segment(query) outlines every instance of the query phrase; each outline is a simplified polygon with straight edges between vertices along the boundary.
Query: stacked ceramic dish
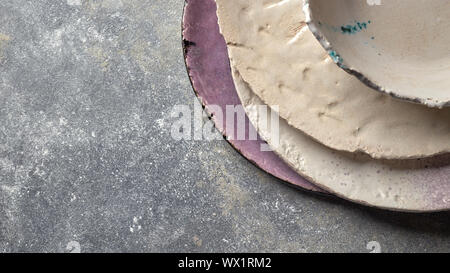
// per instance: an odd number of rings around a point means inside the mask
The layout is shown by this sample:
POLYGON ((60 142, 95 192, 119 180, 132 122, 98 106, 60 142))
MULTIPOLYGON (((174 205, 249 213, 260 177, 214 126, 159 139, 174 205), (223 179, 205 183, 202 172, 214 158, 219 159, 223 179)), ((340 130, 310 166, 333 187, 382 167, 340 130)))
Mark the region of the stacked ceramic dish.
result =
POLYGON ((446 108, 450 99, 450 1, 398 0, 392 1, 324 0, 216 0, 218 23, 226 43, 234 84, 248 117, 259 133, 279 157, 296 172, 320 188, 352 201, 383 208, 408 211, 434 211, 450 209, 450 108, 446 108), (258 105, 267 105, 280 120, 277 135, 258 110, 258 105))

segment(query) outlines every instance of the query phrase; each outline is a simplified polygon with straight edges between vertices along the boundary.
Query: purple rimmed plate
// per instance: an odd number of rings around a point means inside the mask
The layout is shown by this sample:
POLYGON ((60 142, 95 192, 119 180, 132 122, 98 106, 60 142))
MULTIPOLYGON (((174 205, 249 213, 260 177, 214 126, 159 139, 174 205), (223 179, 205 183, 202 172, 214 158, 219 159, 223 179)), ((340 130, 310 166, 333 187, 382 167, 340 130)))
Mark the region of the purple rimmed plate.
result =
MULTIPOLYGON (((274 153, 261 150, 261 145, 266 143, 262 140, 233 140, 237 133, 235 128, 226 128, 226 106, 232 106, 241 105, 232 77, 225 40, 220 33, 217 18, 215 0, 186 0, 185 8, 182 23, 185 59, 188 72, 193 88, 204 107, 215 123, 218 130, 227 138, 232 137, 228 141, 235 149, 247 159, 265 171, 280 179, 293 185, 309 191, 325 193, 322 189, 312 184, 295 172, 274 153), (217 108, 211 105, 219 107, 225 115, 216 115, 217 108), (217 117, 223 116, 223 122, 218 122, 217 117)), ((246 128, 252 126, 246 117, 246 128)))

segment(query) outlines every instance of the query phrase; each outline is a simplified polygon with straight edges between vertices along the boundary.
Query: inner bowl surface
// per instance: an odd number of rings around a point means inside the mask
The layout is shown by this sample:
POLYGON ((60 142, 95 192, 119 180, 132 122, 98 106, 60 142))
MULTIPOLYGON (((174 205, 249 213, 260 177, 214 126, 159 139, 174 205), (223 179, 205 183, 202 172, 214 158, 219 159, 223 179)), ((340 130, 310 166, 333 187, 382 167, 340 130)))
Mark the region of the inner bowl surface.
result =
POLYGON ((306 0, 304 9, 311 30, 327 50, 336 63, 348 72, 355 75, 368 85, 376 89, 401 98, 425 104, 431 107, 437 107, 450 106, 450 1, 446 0, 332 0, 306 0))

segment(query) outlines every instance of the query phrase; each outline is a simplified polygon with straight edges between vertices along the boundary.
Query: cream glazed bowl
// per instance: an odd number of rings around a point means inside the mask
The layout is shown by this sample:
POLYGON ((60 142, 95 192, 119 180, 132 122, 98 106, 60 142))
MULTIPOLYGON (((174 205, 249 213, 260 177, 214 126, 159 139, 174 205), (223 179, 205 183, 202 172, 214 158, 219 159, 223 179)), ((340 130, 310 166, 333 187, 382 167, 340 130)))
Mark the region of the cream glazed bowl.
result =
POLYGON ((450 106, 450 0, 445 0, 304 0, 304 10, 309 28, 327 51, 336 64, 374 89, 405 100, 424 104, 430 107, 441 107, 450 106))

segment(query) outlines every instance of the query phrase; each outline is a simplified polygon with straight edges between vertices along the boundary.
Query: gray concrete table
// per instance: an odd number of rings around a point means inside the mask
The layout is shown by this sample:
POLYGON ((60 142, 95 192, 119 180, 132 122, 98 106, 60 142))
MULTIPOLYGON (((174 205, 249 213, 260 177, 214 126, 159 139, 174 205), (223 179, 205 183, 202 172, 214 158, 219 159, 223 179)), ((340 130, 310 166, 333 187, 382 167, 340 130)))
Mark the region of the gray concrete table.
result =
POLYGON ((180 25, 184 0, 178 0, 57 0, 1 0, 0 8, 0 251, 5 252, 181 252, 351 252, 370 252, 365 248, 370 241, 378 242, 383 252, 408 252, 417 251, 442 252, 450 250, 450 214, 410 215, 365 208, 332 198, 323 197, 293 189, 255 167, 244 159, 226 141, 176 141, 171 136, 171 112, 174 105, 186 104, 193 108, 195 100, 185 69, 181 44, 180 25))

